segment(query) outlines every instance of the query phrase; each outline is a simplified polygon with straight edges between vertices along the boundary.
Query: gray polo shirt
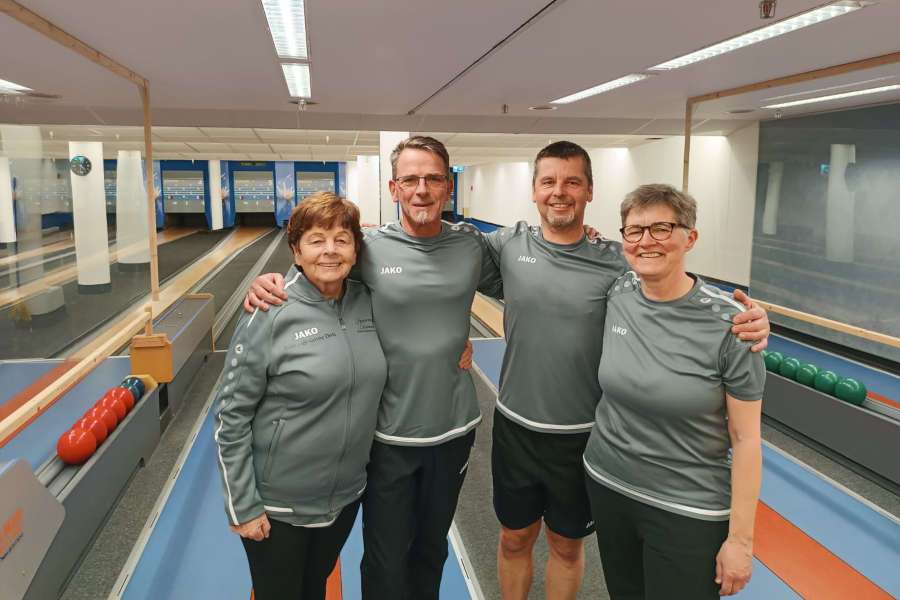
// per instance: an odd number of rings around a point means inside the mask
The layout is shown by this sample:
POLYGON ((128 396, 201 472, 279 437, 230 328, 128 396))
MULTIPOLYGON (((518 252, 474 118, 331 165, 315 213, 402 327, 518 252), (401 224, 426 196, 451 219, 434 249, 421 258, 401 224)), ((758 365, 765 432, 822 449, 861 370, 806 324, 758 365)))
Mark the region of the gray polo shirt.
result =
POLYGON ((387 444, 425 446, 438 444, 463 435, 476 426, 481 419, 471 374, 457 366, 468 338, 470 309, 477 288, 487 293, 498 294, 499 274, 481 233, 472 225, 442 223, 442 230, 437 236, 426 238, 409 236, 396 221, 368 231, 355 273, 371 290, 374 317, 378 323, 378 333, 388 364, 388 377, 379 412, 376 439, 387 444))
POLYGON ((745 402, 762 399, 766 371, 760 354, 750 352, 750 343, 744 342, 730 332, 732 317, 744 308, 729 295, 697 279, 688 295, 670 302, 653 302, 643 295, 638 277, 630 271, 615 283, 608 300, 603 353, 597 377, 604 391, 584 456, 587 472, 595 481, 636 500, 675 513, 706 520, 728 520, 730 512, 731 447, 727 426, 725 393, 745 402))
POLYGON ((567 433, 590 432, 593 423, 595 409, 602 392, 596 376, 603 346, 603 327, 608 289, 626 269, 620 243, 606 239, 592 240, 585 238, 574 244, 554 244, 544 239, 540 228, 522 221, 511 227, 499 229, 486 236, 501 270, 505 300, 504 325, 507 341, 502 367, 497 407, 506 416, 526 428, 546 433, 567 433))

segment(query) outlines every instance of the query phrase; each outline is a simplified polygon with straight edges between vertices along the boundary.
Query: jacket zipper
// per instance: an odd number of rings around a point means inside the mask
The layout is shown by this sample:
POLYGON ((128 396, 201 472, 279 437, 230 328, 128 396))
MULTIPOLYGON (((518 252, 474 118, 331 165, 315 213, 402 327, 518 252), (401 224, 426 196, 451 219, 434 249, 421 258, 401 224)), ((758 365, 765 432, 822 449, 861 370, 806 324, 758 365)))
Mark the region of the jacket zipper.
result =
POLYGON ((340 473, 341 466, 346 453, 349 440, 349 432, 351 416, 351 401, 353 390, 355 386, 355 363, 352 348, 348 336, 346 325, 343 319, 344 303, 347 299, 346 294, 339 306, 338 315, 338 319, 342 332, 342 336, 346 345, 351 377, 350 386, 346 400, 346 416, 344 432, 344 440, 341 454, 339 458, 336 470, 331 493, 329 499, 329 512, 334 512, 334 497, 340 473))
POLYGON ((273 464, 275 455, 280 438, 284 423, 284 419, 279 419, 275 421, 275 429, 263 469, 263 481, 268 482, 273 464))

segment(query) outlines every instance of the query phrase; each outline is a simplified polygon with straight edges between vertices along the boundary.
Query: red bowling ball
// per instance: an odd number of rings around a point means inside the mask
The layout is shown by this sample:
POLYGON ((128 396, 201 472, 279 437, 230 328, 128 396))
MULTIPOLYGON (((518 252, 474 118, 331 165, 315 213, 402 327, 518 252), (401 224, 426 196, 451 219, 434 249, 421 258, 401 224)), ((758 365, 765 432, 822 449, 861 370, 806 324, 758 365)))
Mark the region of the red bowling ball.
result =
POLYGON ((77 465, 82 464, 88 460, 97 449, 97 441, 92 432, 76 426, 63 434, 59 439, 57 445, 57 452, 61 460, 67 464, 72 465, 77 465))
POLYGON ((113 394, 111 389, 99 400, 98 405, 108 408, 114 411, 118 422, 121 422, 125 417, 127 413, 126 405, 124 401, 118 393, 113 394))
POLYGON ((95 416, 101 419, 107 427, 107 434, 110 434, 116 427, 119 421, 115 413, 112 409, 101 406, 98 404, 92 407, 85 415, 85 417, 95 416))
POLYGON ((125 405, 127 413, 133 409, 135 402, 134 392, 126 386, 118 386, 109 390, 106 395, 108 395, 120 398, 125 405))
POLYGON ((102 444, 108 436, 109 430, 104 420, 98 415, 90 415, 82 418, 76 425, 76 426, 89 431, 94 435, 98 445, 102 444))

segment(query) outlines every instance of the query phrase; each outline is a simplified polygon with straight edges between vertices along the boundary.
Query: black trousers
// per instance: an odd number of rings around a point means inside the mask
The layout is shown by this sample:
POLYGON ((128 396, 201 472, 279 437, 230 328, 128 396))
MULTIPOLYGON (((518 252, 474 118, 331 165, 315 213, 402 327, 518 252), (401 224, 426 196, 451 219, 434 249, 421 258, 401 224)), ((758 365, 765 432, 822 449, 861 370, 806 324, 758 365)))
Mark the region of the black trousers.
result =
POLYGON ((707 521, 675 514, 631 499, 598 483, 586 474, 586 482, 593 515, 606 584, 612 600, 719 600, 719 585, 715 583, 716 556, 728 533, 729 521, 707 521))
POLYGON ((447 536, 467 469, 469 455, 475 436, 474 430, 466 435, 435 446, 417 447, 388 445, 375 440, 368 469, 368 487, 363 499, 363 523, 364 555, 361 566, 363 600, 437 599, 444 563, 448 555, 447 536))
POLYGON ((353 526, 361 501, 357 501, 344 508, 334 523, 328 527, 312 528, 295 526, 269 518, 271 529, 269 537, 259 542, 241 538, 249 562, 255 600, 321 600, 325 598, 326 581, 353 526))

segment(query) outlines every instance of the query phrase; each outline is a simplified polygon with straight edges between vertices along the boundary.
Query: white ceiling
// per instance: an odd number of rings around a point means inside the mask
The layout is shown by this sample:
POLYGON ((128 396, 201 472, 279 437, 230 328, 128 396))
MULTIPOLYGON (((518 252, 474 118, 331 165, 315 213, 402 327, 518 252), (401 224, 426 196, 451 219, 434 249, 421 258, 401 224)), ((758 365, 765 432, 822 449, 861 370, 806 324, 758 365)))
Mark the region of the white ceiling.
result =
MULTIPOLYGON (((306 129, 355 132, 388 129, 408 131, 456 131, 547 135, 579 133, 618 136, 620 146, 654 135, 680 134, 686 97, 900 50, 900 0, 887 0, 840 18, 548 112, 533 112, 527 108, 612 79, 766 24, 758 19, 758 0, 618 1, 560 0, 493 53, 488 51, 547 4, 549 0, 456 0, 452 2, 327 0, 307 0, 313 99, 318 104, 301 113, 290 103, 259 0, 157 0, 153 2, 87 0, 77 3, 48 0, 19 0, 24 5, 150 80, 154 124, 189 129, 157 134, 161 153, 225 153, 245 156, 265 145, 274 159, 315 154, 317 144, 294 131, 277 133, 265 130, 306 129), (487 52, 485 59, 410 116, 409 112, 487 52)), ((0 102, 0 122, 124 126, 141 124, 139 97, 134 86, 0 14, 0 56, 16 58, 0 62, 0 78, 63 97, 58 101, 0 102)), ((900 77, 897 66, 845 76, 836 82, 821 81, 699 105, 693 130, 699 134, 729 133, 752 120, 771 117, 771 110, 734 115, 734 108, 757 108, 763 98, 882 77, 900 77)), ((780 0, 777 17, 783 18, 822 4, 824 0, 780 0)), ((791 110, 793 114, 900 98, 897 94, 791 110)), ((352 155, 356 146, 344 143, 342 152, 352 155)))
MULTIPOLYGON (((358 155, 378 155, 378 132, 369 131, 319 130, 286 130, 162 126, 153 128, 153 151, 155 159, 289 160, 304 161, 354 161, 358 155)), ((559 135, 419 132, 436 137, 446 144, 455 165, 513 160, 532 160, 537 150, 551 141, 561 139, 559 135)), ((143 129, 138 127, 91 126, 75 125, 55 126, 41 125, 40 129, 42 141, 41 156, 49 158, 68 158, 68 141, 102 141, 105 158, 115 158, 120 150, 144 150, 143 129)), ((568 139, 588 148, 630 147, 647 142, 647 135, 565 135, 568 139)), ((0 151, 4 150, 0 139, 0 151)))

